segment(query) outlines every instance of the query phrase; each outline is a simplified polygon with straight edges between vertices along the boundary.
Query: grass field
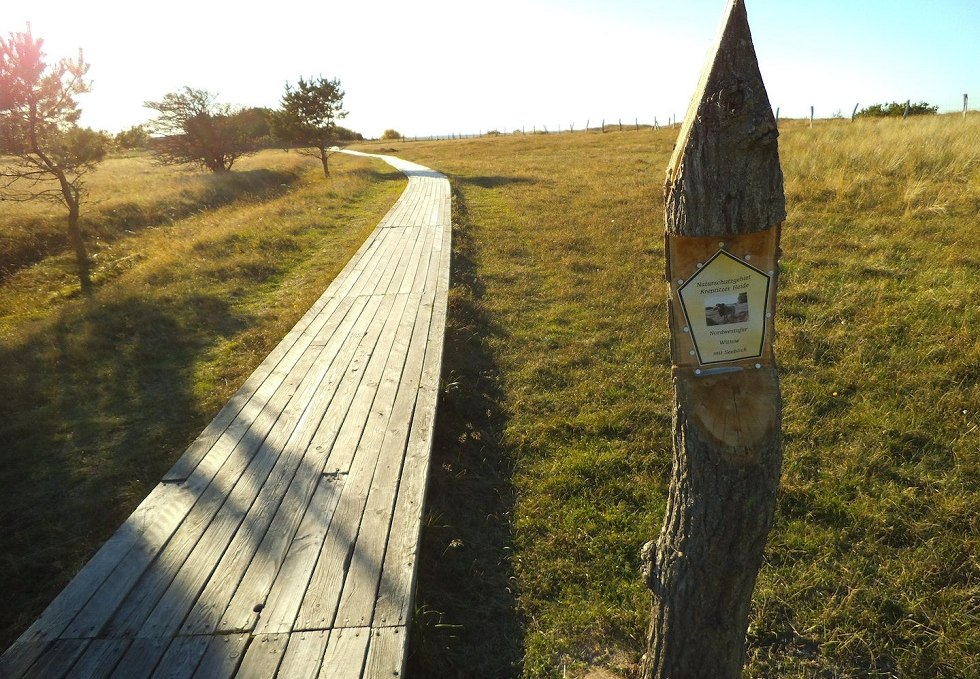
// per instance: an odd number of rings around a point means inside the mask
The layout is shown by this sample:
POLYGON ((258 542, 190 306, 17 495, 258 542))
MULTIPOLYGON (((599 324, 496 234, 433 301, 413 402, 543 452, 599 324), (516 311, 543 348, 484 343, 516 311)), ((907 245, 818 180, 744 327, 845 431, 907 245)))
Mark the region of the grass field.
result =
MULTIPOLYGON (((630 677, 642 651, 649 598, 638 577, 640 545, 659 532, 669 473, 671 404, 662 239, 662 181, 676 130, 525 136, 397 145, 397 154, 452 174, 457 195, 456 246, 443 397, 428 517, 413 664, 418 676, 577 676, 599 669, 630 677)), ((754 599, 747 677, 977 677, 980 642, 980 319, 980 118, 941 117, 906 121, 786 123, 780 139, 788 205, 777 330, 785 410, 785 464, 776 521, 754 599)))
MULTIPOLYGON (((154 486, 186 446, 322 292, 400 194, 405 177, 377 161, 346 157, 336 159, 330 180, 324 180, 318 163, 299 155, 268 151, 247 159, 241 171, 222 177, 162 168, 141 157, 110 160, 90 177, 94 205, 82 205, 90 223, 110 214, 89 233, 95 260, 96 292, 88 299, 80 297, 71 254, 56 252, 17 269, 0 284, 0 484, 6 491, 0 510, 0 589, 8 602, 0 614, 0 645, 5 649, 154 486), (138 215, 132 220, 111 221, 119 209, 138 215)), ((47 220, 48 216, 5 210, 0 226, 2 236, 20 233, 32 219, 47 220)))
MULTIPOLYGON (((452 175, 454 188, 454 263, 443 380, 412 649, 411 676, 436 677, 630 677, 642 651, 649 599, 639 576, 639 548, 659 532, 669 475, 671 403, 663 257, 662 182, 677 130, 639 130, 375 145, 452 175)), ((776 521, 754 599, 746 677, 976 677, 980 645, 980 317, 980 119, 943 118, 783 125, 781 147, 787 195, 776 346, 785 399, 785 463, 776 521)), ((338 159, 330 184, 278 155, 256 157, 249 169, 281 177, 263 189, 232 189, 232 197, 132 229, 109 229, 98 249, 99 290, 90 302, 75 296, 69 258, 58 253, 17 269, 0 284, 0 479, 9 492, 0 515, 0 587, 10 601, 0 621, 4 643, 25 627, 92 551, 109 535, 229 395, 313 300, 395 198, 403 182, 366 160, 338 159)), ((179 179, 150 205, 184 198, 184 182, 199 182, 208 196, 208 178, 179 179)))

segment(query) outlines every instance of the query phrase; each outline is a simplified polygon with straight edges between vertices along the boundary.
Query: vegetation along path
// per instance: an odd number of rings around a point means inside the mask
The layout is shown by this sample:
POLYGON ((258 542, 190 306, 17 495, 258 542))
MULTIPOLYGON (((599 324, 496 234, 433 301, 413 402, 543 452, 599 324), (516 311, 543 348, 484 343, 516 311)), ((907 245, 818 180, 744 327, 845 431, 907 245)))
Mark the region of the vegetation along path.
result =
POLYGON ((230 677, 396 676, 403 673, 415 575, 415 566, 442 357, 448 286, 451 232, 449 183, 443 176, 418 165, 385 156, 385 160, 409 177, 408 188, 329 288, 236 393, 131 516, 0 659, 1 676, 230 677))

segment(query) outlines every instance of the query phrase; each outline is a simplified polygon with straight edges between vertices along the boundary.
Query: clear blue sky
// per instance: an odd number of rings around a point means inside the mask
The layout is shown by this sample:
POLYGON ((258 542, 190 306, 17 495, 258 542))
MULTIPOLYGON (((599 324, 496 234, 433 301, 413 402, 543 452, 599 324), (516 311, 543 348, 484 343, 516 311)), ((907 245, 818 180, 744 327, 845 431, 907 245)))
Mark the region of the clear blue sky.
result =
MULTIPOLYGON (((286 82, 317 75, 340 78, 346 92, 347 126, 373 137, 392 127, 409 136, 495 129, 582 127, 586 120, 665 122, 671 115, 683 116, 728 0, 503 0, 475 3, 446 0, 358 0, 344 3, 291 0, 254 4, 221 0, 171 0, 165 4, 112 0, 5 0, 0 8, 0 30, 5 35, 31 22, 34 34, 45 39, 48 57, 72 56, 80 46, 91 66, 94 91, 83 100, 83 124, 114 131, 142 122, 152 114, 141 104, 187 85, 219 93, 221 101, 240 105, 276 107, 286 82)), ((971 95, 971 108, 980 108, 980 0, 746 0, 750 22, 771 100, 784 117, 805 117, 813 104, 819 117, 850 113, 854 105, 909 99, 939 105, 942 111, 960 110, 964 92, 971 95)))

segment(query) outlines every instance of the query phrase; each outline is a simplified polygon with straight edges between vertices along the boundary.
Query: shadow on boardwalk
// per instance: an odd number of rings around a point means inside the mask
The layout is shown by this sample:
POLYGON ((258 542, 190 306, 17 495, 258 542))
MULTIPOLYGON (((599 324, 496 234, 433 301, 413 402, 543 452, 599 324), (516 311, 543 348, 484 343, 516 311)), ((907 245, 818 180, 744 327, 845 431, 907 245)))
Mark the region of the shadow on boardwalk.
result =
POLYGON ((517 612, 511 555, 512 539, 511 526, 514 497, 509 456, 502 441, 507 419, 502 412, 498 370, 487 342, 495 330, 482 305, 483 287, 476 273, 474 244, 468 232, 466 209, 456 185, 453 189, 453 261, 442 380, 421 550, 418 593, 409 662, 409 676, 501 678, 519 676, 523 649, 523 629, 517 612))

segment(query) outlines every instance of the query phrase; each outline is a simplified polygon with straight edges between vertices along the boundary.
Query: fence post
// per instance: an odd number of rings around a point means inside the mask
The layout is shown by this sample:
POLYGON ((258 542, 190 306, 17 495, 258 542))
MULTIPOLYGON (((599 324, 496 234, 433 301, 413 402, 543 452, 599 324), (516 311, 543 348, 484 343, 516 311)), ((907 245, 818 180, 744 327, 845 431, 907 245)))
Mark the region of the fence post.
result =
POLYGON ((810 126, 811 130, 813 128, 814 118, 814 106, 810 106, 810 126))
POLYGON ((619 129, 619 131, 622 131, 623 127, 621 117, 618 121, 619 129))
POLYGON ((641 675, 646 679, 678 679, 686 677, 736 679, 741 675, 752 593, 773 519, 782 460, 781 407, 778 377, 772 345, 780 229, 786 215, 775 120, 759 71, 743 0, 731 0, 724 26, 681 129, 668 169, 665 190, 666 255, 674 401, 673 470, 660 537, 643 548, 644 574, 652 595, 651 618, 641 675))
POLYGON ((604 134, 605 130, 605 122, 603 118, 602 121, 601 126, 601 130, 604 134))
POLYGON ((855 119, 858 111, 859 105, 859 103, 856 103, 852 112, 851 121, 853 122, 855 119))
POLYGON ((967 116, 968 108, 968 93, 964 93, 963 98, 963 114, 964 120, 967 116))

